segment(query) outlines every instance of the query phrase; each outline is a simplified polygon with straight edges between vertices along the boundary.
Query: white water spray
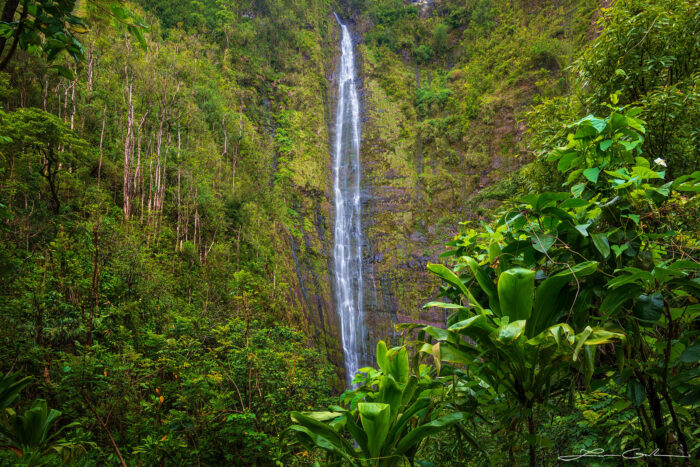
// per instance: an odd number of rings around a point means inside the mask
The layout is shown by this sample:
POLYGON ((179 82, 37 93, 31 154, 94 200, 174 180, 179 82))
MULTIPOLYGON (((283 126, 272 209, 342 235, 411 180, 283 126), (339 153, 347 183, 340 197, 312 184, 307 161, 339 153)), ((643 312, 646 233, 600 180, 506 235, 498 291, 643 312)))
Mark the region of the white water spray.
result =
POLYGON ((345 362, 346 377, 349 384, 358 370, 363 347, 362 266, 361 202, 360 195, 360 111, 352 39, 348 28, 336 15, 341 31, 341 57, 338 78, 338 91, 333 162, 335 206, 334 253, 336 301, 341 327, 341 336, 345 362))

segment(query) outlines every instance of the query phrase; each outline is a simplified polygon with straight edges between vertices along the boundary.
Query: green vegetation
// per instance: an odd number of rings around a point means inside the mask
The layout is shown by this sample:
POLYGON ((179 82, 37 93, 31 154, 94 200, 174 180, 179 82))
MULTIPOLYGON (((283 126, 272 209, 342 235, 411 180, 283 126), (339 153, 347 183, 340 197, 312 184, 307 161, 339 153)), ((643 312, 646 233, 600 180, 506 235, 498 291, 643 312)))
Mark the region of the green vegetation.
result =
MULTIPOLYGON (((693 1, 660 0, 464 1, 406 2, 402 0, 305 1, 279 0, 123 1, 5 0, 0 21, 0 444, 1 465, 558 465, 585 452, 637 456, 656 465, 693 465, 700 454, 700 396, 699 155, 700 7, 693 1), (332 296, 332 178, 329 151, 338 33, 333 11, 349 19, 358 40, 356 48, 363 89, 363 179, 369 198, 362 223, 367 236, 366 314, 378 368, 363 367, 342 395, 342 353, 332 296)), ((582 465, 607 465, 607 459, 589 457, 582 465)))
MULTIPOLYGON (((588 453, 591 465, 611 465, 593 454, 629 455, 657 465, 690 465, 698 454, 698 370, 698 304, 700 300, 697 221, 700 184, 694 130, 698 59, 694 46, 683 38, 697 33, 700 10, 692 3, 621 1, 601 15, 599 37, 588 46, 574 66, 582 91, 546 97, 526 116, 535 160, 506 182, 512 191, 504 203, 492 211, 492 220, 472 227, 468 221, 443 255, 452 265, 429 264, 427 269, 442 279, 441 300, 427 303, 425 308, 441 307, 451 312, 445 327, 402 323, 408 350, 414 355, 409 374, 415 378, 430 377, 433 421, 452 416, 465 417, 429 443, 422 444, 402 461, 444 465, 550 465, 588 453)), ((342 434, 349 415, 364 427, 360 405, 383 387, 380 380, 365 388, 366 375, 377 371, 367 367, 355 378, 361 389, 350 389, 342 399, 349 408, 328 417, 326 428, 342 434)), ((417 92, 417 115, 444 109, 452 93, 432 89, 417 92)), ((535 40, 529 57, 533 64, 555 68, 556 46, 535 40)), ((404 16, 376 16, 395 25, 404 16)), ((402 43, 385 37, 380 47, 402 43)), ((366 460, 362 465, 374 465, 381 457, 366 460)), ((419 61, 431 58, 423 49, 419 61)), ((466 96, 454 91, 455 100, 466 96)), ((474 117, 465 109, 458 114, 474 117)))
POLYGON ((302 446, 312 450, 316 445, 327 452, 327 461, 332 464, 340 462, 347 465, 400 466, 406 458, 412 462, 423 439, 455 425, 466 417, 466 413, 456 412, 437 418, 433 415, 440 409, 432 397, 442 389, 433 381, 424 366, 418 376, 409 374, 409 358, 406 348, 399 347, 388 350, 384 341, 379 341, 376 352, 379 371, 368 367, 356 380, 358 387, 345 393, 343 397, 350 400, 350 410, 334 406, 339 412, 292 413, 292 419, 296 424, 288 429, 302 446), (346 440, 346 433, 351 437, 351 441, 346 440), (351 444, 355 442, 359 450, 351 444))
MULTIPOLYGON (((273 17, 254 5, 205 2, 217 11, 209 25, 169 25, 132 3, 105 2, 36 2, 16 4, 15 22, 4 26, 8 43, 28 30, 21 13, 29 10, 29 21, 56 21, 56 28, 40 26, 36 44, 58 45, 52 34, 69 39, 81 53, 49 51, 22 37, 0 80, 0 269, 1 295, 0 372, 34 376, 11 407, 3 403, 0 463, 59 464, 69 445, 84 464, 265 464, 288 461, 277 436, 288 424, 290 411, 324 406, 339 378, 329 361, 341 361, 332 322, 311 308, 315 294, 324 298, 329 281, 315 287, 307 277, 324 273, 316 258, 323 245, 314 221, 325 184, 325 69, 330 8, 326 4, 263 3, 281 14, 273 17)), ((191 17, 199 6, 170 1, 166 9, 191 17)), ((167 4, 143 2, 149 9, 167 4)))
POLYGON ((383 259, 373 265, 374 273, 389 291, 379 291, 384 301, 393 302, 393 308, 419 319, 418 308, 437 290, 424 265, 436 259, 446 239, 459 232, 459 221, 484 218, 490 207, 513 193, 503 190, 479 202, 476 196, 493 185, 533 158, 532 147, 526 139, 524 113, 544 99, 569 95, 574 86, 572 76, 565 71, 574 61, 581 47, 591 35, 591 25, 599 2, 586 0, 546 2, 490 0, 440 1, 427 9, 398 0, 356 2, 357 27, 363 34, 366 42, 359 47, 365 77, 363 82, 367 122, 363 127, 364 153, 368 164, 367 183, 373 189, 372 219, 367 222, 370 248, 383 259), (400 284, 413 284, 403 289, 400 284))

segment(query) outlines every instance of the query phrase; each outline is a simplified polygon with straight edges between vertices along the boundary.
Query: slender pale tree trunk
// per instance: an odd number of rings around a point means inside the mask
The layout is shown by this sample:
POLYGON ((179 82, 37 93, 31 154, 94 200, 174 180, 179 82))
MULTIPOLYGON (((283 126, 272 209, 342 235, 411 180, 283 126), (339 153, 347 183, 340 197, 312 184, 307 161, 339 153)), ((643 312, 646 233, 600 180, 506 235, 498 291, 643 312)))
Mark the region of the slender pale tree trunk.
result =
POLYGON ((76 68, 76 75, 74 80, 71 85, 71 102, 72 110, 71 108, 70 126, 71 130, 74 130, 74 123, 76 111, 75 93, 75 89, 78 81, 78 73, 76 68))
POLYGON ((99 192, 101 181, 101 172, 103 157, 103 148, 104 136, 106 120, 106 114, 107 106, 105 102, 103 113, 102 125, 101 130, 100 136, 99 151, 98 174, 98 178, 97 187, 99 192))
POLYGON ((131 158, 132 151, 131 144, 134 123, 133 104, 133 80, 130 84, 128 72, 125 68, 127 82, 128 94, 128 105, 127 126, 124 146, 123 191, 123 208, 125 220, 129 220, 131 213, 131 204, 130 200, 131 184, 132 177, 131 168, 132 163, 131 158))

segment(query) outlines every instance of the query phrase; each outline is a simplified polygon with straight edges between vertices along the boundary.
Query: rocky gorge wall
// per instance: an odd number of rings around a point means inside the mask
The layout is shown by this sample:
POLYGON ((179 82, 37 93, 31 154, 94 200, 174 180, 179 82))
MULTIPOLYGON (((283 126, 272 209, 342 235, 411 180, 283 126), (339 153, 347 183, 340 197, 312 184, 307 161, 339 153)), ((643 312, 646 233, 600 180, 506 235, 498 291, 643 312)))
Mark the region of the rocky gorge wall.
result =
MULTIPOLYGON (((568 79, 563 70, 586 39, 598 4, 591 0, 570 0, 559 2, 506 2, 502 0, 457 2, 437 1, 425 5, 384 0, 376 2, 345 2, 343 19, 348 19, 354 36, 357 66, 360 71, 362 118, 362 207, 365 340, 362 365, 373 365, 373 349, 378 339, 397 340, 394 324, 410 321, 441 325, 446 317, 443 311, 421 308, 439 293, 439 282, 426 271, 428 262, 439 262, 445 245, 463 227, 463 221, 479 221, 485 211, 508 195, 508 175, 529 159, 523 114, 541 97, 567 93, 568 79)), ((343 358, 333 291, 333 260, 332 137, 337 88, 339 28, 331 13, 323 21, 323 33, 314 53, 300 66, 288 99, 274 132, 279 161, 290 171, 291 191, 287 206, 294 221, 288 235, 294 276, 293 297, 316 343, 337 367, 341 378, 343 358)))
POLYGON ((439 294, 439 282, 426 269, 427 263, 438 262, 447 242, 463 228, 462 221, 480 221, 483 211, 508 195, 507 176, 529 158, 522 114, 542 96, 566 93, 568 82, 564 71, 573 53, 583 44, 598 4, 593 1, 534 2, 505 2, 496 0, 459 2, 437 1, 418 5, 406 1, 401 9, 396 2, 379 2, 354 16, 363 100, 362 146, 363 184, 363 228, 367 236, 364 250, 365 318, 369 332, 367 346, 371 350, 378 339, 398 339, 394 324, 411 321, 442 326, 447 316, 443 310, 421 308, 439 294), (424 61, 416 52, 427 43, 433 57, 424 61), (478 9, 488 3, 486 13, 478 9))

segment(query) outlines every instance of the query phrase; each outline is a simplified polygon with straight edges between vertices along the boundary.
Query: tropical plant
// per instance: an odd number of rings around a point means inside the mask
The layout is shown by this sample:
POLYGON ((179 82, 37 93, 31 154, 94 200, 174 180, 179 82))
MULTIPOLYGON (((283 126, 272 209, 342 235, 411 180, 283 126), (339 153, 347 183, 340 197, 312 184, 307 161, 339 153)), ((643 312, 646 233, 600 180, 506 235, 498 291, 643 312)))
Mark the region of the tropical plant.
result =
POLYGON ((667 216, 671 210, 691 214, 698 201, 691 195, 700 191, 700 173, 696 172, 666 182, 667 162, 659 157, 650 162, 643 154, 645 123, 637 117, 641 109, 615 108, 619 98, 613 94, 610 116, 606 118, 587 117, 576 124, 576 130, 566 146, 554 150, 549 157, 558 162, 558 169, 567 174, 572 193, 596 207, 599 214, 582 227, 590 231, 591 242, 604 262, 608 277, 599 293, 601 297, 599 322, 613 318, 623 325, 629 338, 630 351, 628 365, 620 369, 614 380, 626 389, 626 395, 637 411, 640 424, 662 452, 669 452, 668 434, 673 431, 682 455, 689 455, 690 446, 683 426, 690 423, 690 411, 698 402, 696 337, 692 323, 697 318, 700 293, 697 272, 700 267, 695 258, 696 246, 676 232, 686 230, 693 221, 685 215, 667 216), (643 404, 646 399, 651 413, 649 417, 643 404))
MULTIPOLYGON (((458 276, 443 265, 428 265, 429 269, 463 294, 469 306, 457 306, 457 311, 449 318, 447 330, 430 326, 421 329, 438 342, 424 344, 419 350, 431 356, 438 362, 466 365, 500 394, 507 394, 515 403, 520 416, 527 420, 530 447, 530 464, 535 465, 537 437, 534 416, 535 406, 547 401, 552 391, 565 391, 570 377, 568 370, 569 363, 583 358, 586 385, 590 380, 594 370, 595 346, 624 339, 623 331, 612 328, 592 328, 588 326, 577 334, 567 323, 554 323, 562 313, 556 300, 562 288, 570 282, 594 273, 598 263, 592 262, 581 263, 557 273, 544 280, 535 289, 535 271, 523 268, 511 268, 498 275, 496 286, 473 258, 465 257, 466 261, 476 281, 489 298, 489 308, 483 308, 458 276)), ((425 306, 441 306, 454 309, 453 304, 431 302, 425 306)), ((507 417, 514 415, 508 410, 507 417)))
MULTIPOLYGON (((571 386, 567 369, 574 360, 583 359, 583 378, 579 387, 587 386, 596 368, 611 363, 609 353, 596 359, 595 347, 604 343, 626 341, 624 346, 616 344, 617 374, 608 366, 609 387, 621 387, 638 415, 642 433, 663 452, 670 452, 669 435, 672 431, 683 456, 691 450, 683 427, 697 402, 695 332, 689 332, 697 315, 697 261, 693 260, 694 242, 681 234, 689 226, 696 201, 683 195, 698 192, 698 172, 666 182, 664 159, 648 160, 642 152, 646 123, 638 118, 639 110, 617 106, 617 95, 612 96, 607 118, 588 116, 571 125, 564 145, 551 151, 549 158, 563 175, 568 192, 532 193, 506 205, 498 221, 479 231, 472 229, 449 244, 455 249, 445 254, 456 258, 454 272, 441 264, 428 267, 449 284, 442 293, 452 302, 427 304, 458 310, 448 321, 448 330, 426 327, 425 332, 439 343, 426 342, 420 350, 444 362, 473 366, 474 374, 494 387, 498 394, 508 394, 533 427, 531 408, 571 386), (681 212, 690 207, 688 214, 665 215, 672 209, 681 212)), ((530 434, 529 442, 545 442, 530 434)), ((530 463, 536 454, 531 443, 530 463)))
POLYGON ((77 426, 75 422, 67 424, 57 428, 56 424, 61 414, 59 410, 49 409, 45 400, 38 399, 21 415, 13 413, 6 422, 0 424, 0 442, 3 448, 13 451, 20 457, 26 465, 43 465, 51 460, 46 457, 57 453, 65 462, 85 451, 84 447, 80 444, 72 442, 61 436, 65 430, 77 426))
POLYGON ((32 377, 19 378, 21 373, 17 372, 15 373, 8 373, 0 378, 0 410, 4 410, 7 409, 15 404, 19 398, 19 392, 30 383, 32 377))
POLYGON ((440 405, 435 399, 434 389, 441 391, 441 385, 432 381, 426 367, 420 375, 410 374, 408 353, 406 347, 395 347, 388 350, 384 341, 377 343, 377 362, 380 369, 363 368, 355 383, 361 383, 360 387, 346 393, 345 399, 350 399, 349 410, 338 406, 331 407, 332 412, 292 413, 292 419, 295 423, 286 432, 307 449, 319 448, 327 453, 329 462, 339 462, 355 466, 395 466, 406 460, 412 463, 422 440, 450 427, 465 419, 467 414, 463 412, 452 412, 440 417, 440 405), (345 437, 346 433, 350 435, 352 442, 345 437))

